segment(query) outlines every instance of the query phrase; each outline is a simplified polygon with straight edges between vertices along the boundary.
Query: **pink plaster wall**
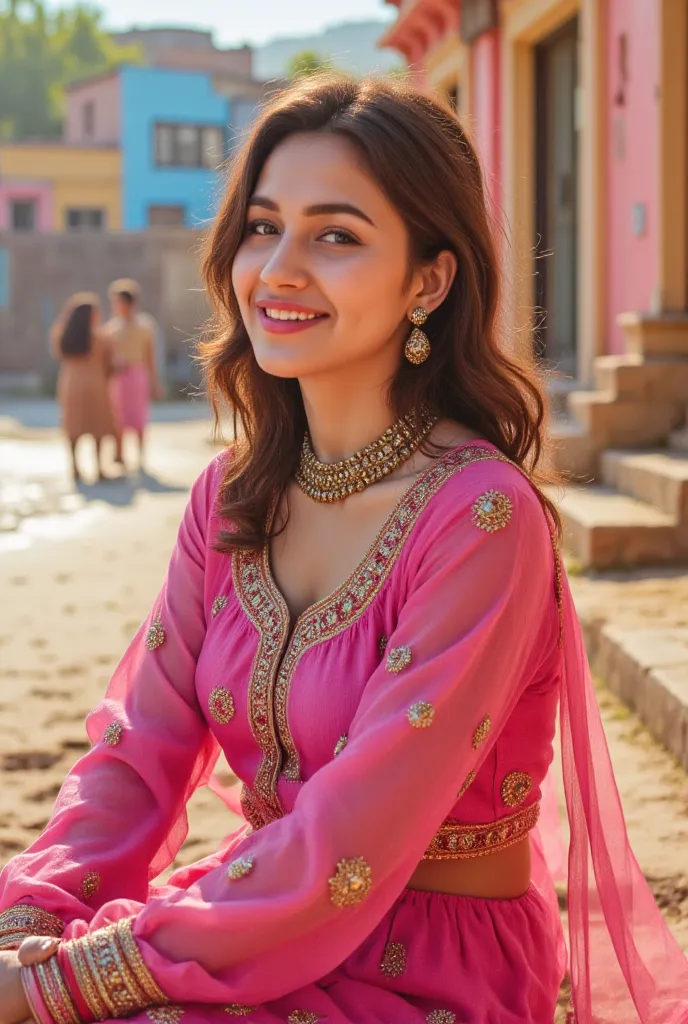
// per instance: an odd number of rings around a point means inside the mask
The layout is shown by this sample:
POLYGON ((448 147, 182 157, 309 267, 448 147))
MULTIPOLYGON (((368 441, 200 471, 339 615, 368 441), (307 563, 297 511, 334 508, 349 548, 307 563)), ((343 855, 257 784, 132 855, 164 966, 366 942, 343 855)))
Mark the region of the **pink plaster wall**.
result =
POLYGON ((120 140, 121 124, 119 75, 112 74, 72 88, 67 95, 67 112, 65 128, 65 141, 74 144, 84 144, 107 145, 118 144, 120 140), (84 131, 84 106, 88 103, 94 103, 94 133, 88 137, 84 131))
POLYGON ((606 79, 607 158, 606 169, 607 222, 604 228, 607 240, 607 352, 621 354, 624 350, 623 335, 615 322, 619 312, 634 310, 646 311, 650 308, 658 281, 659 155, 659 117, 658 102, 660 38, 659 0, 607 0, 606 79), (642 202, 645 207, 645 229, 641 237, 635 236, 633 229, 633 205, 642 202), (626 81, 623 80, 620 38, 626 36, 626 81))
POLYGON ((486 185, 496 210, 501 204, 500 87, 500 33, 498 28, 479 37, 472 47, 471 62, 472 123, 474 140, 480 156, 484 171, 486 185))
POLYGON ((37 205, 36 228, 38 232, 44 233, 52 231, 54 216, 52 186, 47 182, 14 182, 10 180, 0 180, 0 230, 11 230, 11 203, 15 201, 34 201, 37 205))

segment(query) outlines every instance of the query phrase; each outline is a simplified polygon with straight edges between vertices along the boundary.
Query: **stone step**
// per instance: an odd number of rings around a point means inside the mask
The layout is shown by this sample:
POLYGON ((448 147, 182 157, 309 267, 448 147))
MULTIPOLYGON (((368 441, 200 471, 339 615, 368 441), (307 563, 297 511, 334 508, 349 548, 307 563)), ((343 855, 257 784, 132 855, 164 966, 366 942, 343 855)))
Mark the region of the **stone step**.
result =
POLYGON ((569 487, 563 495, 551 494, 559 506, 563 521, 566 546, 585 568, 602 569, 671 562, 688 558, 688 538, 678 528, 674 517, 646 503, 619 493, 610 487, 602 485, 569 487))
POLYGON ((607 449, 601 455, 601 477, 604 483, 629 496, 651 505, 673 517, 677 523, 688 523, 688 455, 670 451, 642 451, 632 452, 607 449))
POLYGON ((593 616, 589 620, 582 613, 581 622, 592 669, 616 695, 636 711, 650 731, 678 760, 688 771, 688 628, 656 629, 625 629, 609 624, 602 625, 593 616))
POLYGON ((679 430, 671 432, 669 436, 669 448, 674 451, 688 454, 688 425, 679 430))
POLYGON ((549 446, 547 452, 547 463, 568 481, 580 483, 586 483, 594 479, 597 473, 600 450, 580 424, 569 415, 550 421, 548 433, 549 446))
POLYGON ((547 388, 550 406, 550 414, 553 420, 557 421, 564 419, 568 416, 568 397, 574 391, 580 388, 580 382, 570 377, 556 376, 552 376, 548 381, 547 388))
POLYGON ((688 359, 670 358, 646 358, 640 355, 598 356, 594 362, 595 384, 600 391, 612 394, 617 398, 632 398, 636 400, 662 401, 671 400, 685 402, 685 397, 688 393, 688 359))
POLYGON ((632 312, 622 314, 617 318, 617 322, 623 330, 628 353, 647 356, 682 356, 688 358, 688 315, 680 312, 663 314, 656 316, 632 312))
POLYGON ((647 445, 665 445, 668 434, 682 424, 684 413, 683 403, 678 401, 617 398, 612 391, 575 391, 569 397, 569 409, 576 419, 599 447, 615 447, 632 448, 647 445))

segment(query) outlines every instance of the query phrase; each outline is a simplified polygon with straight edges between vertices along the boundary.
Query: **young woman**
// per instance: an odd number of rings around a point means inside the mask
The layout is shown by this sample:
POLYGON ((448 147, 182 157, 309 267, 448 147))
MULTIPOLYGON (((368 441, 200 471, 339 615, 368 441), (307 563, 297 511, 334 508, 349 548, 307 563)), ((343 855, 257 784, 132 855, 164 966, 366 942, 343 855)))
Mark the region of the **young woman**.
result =
POLYGON ((78 293, 71 297, 51 332, 52 351, 60 366, 57 394, 61 410, 61 424, 70 444, 74 477, 78 483, 81 479, 76 452, 78 440, 85 435, 94 436, 100 480, 105 478, 102 456, 102 441, 105 436, 115 436, 116 430, 108 393, 107 375, 109 370, 108 351, 101 332, 101 311, 98 297, 90 293, 78 293))
POLYGON ((236 409, 239 441, 210 465, 194 486, 164 587, 87 727, 94 746, 65 782, 51 823, 32 847, 7 865, 0 884, 5 948, 0 957, 0 1023, 15 1024, 30 1014, 46 1024, 132 1019, 141 1023, 206 1024, 240 1016, 258 1024, 551 1024, 565 967, 557 912, 536 829, 541 788, 551 761, 558 702, 571 832, 569 884, 570 958, 576 1020, 676 1024, 688 1018, 688 965, 671 938, 631 853, 572 601, 557 553, 557 514, 533 482, 542 443, 543 403, 531 374, 501 348, 496 329, 499 277, 477 158, 455 117, 432 100, 400 85, 323 79, 300 83, 265 110, 235 162, 204 266, 220 321, 205 354, 212 396, 236 409), (208 778, 221 748, 242 781, 243 824, 215 854, 155 885, 186 837, 185 801, 208 778))
POLYGON ((138 465, 142 468, 151 397, 160 397, 161 392, 156 369, 155 340, 155 324, 151 317, 138 310, 140 290, 136 282, 126 279, 112 282, 109 291, 113 315, 104 328, 110 347, 114 373, 111 379, 111 395, 117 421, 117 444, 116 461, 123 463, 123 438, 126 431, 133 431, 138 443, 138 465))

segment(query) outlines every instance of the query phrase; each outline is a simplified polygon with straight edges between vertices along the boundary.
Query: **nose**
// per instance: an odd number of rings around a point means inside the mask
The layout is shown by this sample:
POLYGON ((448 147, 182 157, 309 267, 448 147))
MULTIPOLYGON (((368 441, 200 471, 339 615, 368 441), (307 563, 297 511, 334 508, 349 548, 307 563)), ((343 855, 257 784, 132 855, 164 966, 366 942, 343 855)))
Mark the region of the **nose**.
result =
POLYGON ((272 291, 280 289, 290 289, 295 290, 305 288, 309 282, 309 276, 300 246, 285 233, 279 238, 279 242, 271 252, 261 271, 260 277, 263 283, 272 291))

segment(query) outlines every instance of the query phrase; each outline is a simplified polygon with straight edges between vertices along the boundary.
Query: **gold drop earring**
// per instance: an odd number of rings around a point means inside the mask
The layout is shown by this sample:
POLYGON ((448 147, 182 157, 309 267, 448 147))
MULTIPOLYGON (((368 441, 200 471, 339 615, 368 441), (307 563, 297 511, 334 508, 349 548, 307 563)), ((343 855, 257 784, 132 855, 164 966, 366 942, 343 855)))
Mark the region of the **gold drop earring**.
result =
POLYGON ((427 321, 429 314, 424 307, 418 306, 413 309, 409 317, 414 327, 406 343, 404 351, 406 359, 414 365, 419 365, 425 362, 431 353, 431 347, 430 342, 426 334, 421 328, 427 321))

